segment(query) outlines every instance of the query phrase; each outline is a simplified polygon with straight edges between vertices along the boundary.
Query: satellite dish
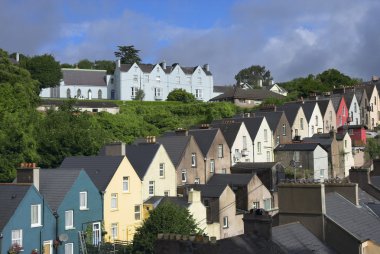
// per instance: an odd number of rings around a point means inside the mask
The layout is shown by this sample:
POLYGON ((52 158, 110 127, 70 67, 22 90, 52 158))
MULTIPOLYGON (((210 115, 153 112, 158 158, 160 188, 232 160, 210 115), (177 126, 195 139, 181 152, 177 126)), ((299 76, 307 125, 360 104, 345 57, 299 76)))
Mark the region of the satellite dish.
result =
POLYGON ((59 240, 63 242, 66 242, 68 239, 68 235, 64 233, 59 235, 59 240))

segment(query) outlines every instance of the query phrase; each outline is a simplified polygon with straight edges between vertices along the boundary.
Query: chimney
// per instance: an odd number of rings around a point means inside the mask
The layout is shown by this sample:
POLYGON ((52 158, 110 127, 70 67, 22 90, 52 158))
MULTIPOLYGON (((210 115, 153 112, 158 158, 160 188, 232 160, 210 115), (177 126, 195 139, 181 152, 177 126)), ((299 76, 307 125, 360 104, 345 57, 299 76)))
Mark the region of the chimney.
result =
POLYGON ((17 51, 16 53, 16 62, 19 62, 20 58, 20 55, 17 51))
POLYGON ((163 70, 166 70, 167 65, 165 59, 164 61, 160 63, 160 67, 161 66, 163 70))
POLYGON ((187 129, 179 128, 175 130, 175 134, 178 136, 188 136, 188 131, 187 129))
POLYGON ((208 124, 201 124, 200 129, 209 129, 210 125, 208 124))
POLYGON ((379 77, 375 75, 372 76, 372 81, 379 81, 379 77))
POLYGON ((209 64, 204 64, 203 69, 204 67, 205 71, 209 72, 209 64))
POLYGON ((122 60, 118 59, 116 61, 116 67, 119 68, 121 67, 121 61, 122 60))
POLYGON ((201 192, 199 191, 197 191, 192 188, 188 193, 188 203, 192 203, 201 202, 201 192))
POLYGON ((357 183, 360 188, 364 190, 366 189, 370 182, 370 170, 365 168, 356 168, 352 167, 349 171, 349 178, 351 182, 356 183, 357 183))
POLYGON ((39 190, 39 179, 40 179, 39 175, 40 171, 39 167, 36 166, 36 163, 21 163, 19 168, 17 170, 17 183, 33 183, 37 190, 39 190))
POLYGON ((333 192, 337 192, 355 205, 359 205, 358 194, 358 184, 356 183, 325 183, 325 189, 326 193, 333 192))
POLYGON ((126 154, 125 151, 126 144, 124 142, 118 141, 106 145, 99 151, 99 155, 102 156, 123 156, 126 154))
POLYGON ((248 213, 243 215, 244 229, 244 234, 254 234, 259 237, 261 237, 267 240, 271 240, 272 238, 272 218, 265 210, 261 209, 257 209, 255 210, 251 209, 249 215, 248 213))
POLYGON ((147 136, 146 139, 146 143, 153 144, 157 143, 156 142, 156 136, 147 136))
POLYGON ((336 132, 333 128, 329 133, 330 134, 330 138, 334 140, 336 140, 336 132))

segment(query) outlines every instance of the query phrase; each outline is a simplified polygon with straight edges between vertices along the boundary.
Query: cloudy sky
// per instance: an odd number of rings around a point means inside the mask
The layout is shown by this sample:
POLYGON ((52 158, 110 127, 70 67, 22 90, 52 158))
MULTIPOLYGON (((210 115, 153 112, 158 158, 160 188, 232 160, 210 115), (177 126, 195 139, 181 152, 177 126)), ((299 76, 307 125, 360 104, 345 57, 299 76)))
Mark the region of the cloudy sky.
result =
POLYGON ((166 59, 167 64, 178 63, 184 66, 194 66, 209 63, 214 76, 215 84, 230 84, 234 82, 234 76, 240 69, 253 65, 265 65, 271 72, 275 80, 279 82, 306 75, 319 73, 329 68, 336 68, 346 74, 366 80, 373 75, 380 75, 380 1, 375 0, 206 0, 9 0, 0 0, 0 48, 12 53, 17 51, 29 55, 49 53, 54 55, 61 63, 75 63, 82 59, 97 60, 104 59, 115 60, 113 53, 118 45, 132 45, 141 50, 141 57, 145 63, 156 63, 166 59))

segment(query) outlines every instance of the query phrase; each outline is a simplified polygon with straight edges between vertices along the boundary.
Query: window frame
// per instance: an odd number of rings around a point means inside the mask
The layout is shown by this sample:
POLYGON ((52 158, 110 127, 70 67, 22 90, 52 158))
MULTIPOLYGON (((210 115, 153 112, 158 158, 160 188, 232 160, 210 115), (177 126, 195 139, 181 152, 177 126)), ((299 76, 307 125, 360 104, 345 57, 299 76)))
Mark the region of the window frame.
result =
POLYGON ((23 229, 15 229, 11 231, 11 242, 12 246, 13 244, 17 244, 21 247, 23 247, 23 229), (18 238, 16 238, 14 237, 16 232, 18 233, 18 238))
POLYGON ((72 210, 66 210, 65 213, 65 230, 68 230, 75 229, 74 226, 74 211, 72 210), (68 223, 71 222, 71 225, 68 223))
POLYGON ((218 144, 218 158, 223 158, 224 157, 223 144, 218 144))
POLYGON ((265 199, 263 200, 264 204, 264 210, 267 211, 271 211, 272 209, 272 199, 270 198, 265 199), (266 205, 269 204, 269 209, 267 209, 266 205))
POLYGON ((124 193, 126 193, 130 192, 129 183, 129 176, 123 176, 122 181, 122 188, 124 193), (125 190, 125 186, 127 187, 125 190))
POLYGON ((118 209, 118 194, 116 193, 111 193, 111 202, 110 206, 112 210, 114 210, 118 209))
POLYGON ((285 136, 286 136, 286 124, 282 124, 282 135, 285 136))
POLYGON ((192 153, 191 156, 191 165, 192 167, 196 167, 197 166, 196 153, 192 153))
POLYGON ((82 191, 80 192, 79 193, 79 209, 82 210, 88 210, 88 195, 87 191, 82 191), (84 194, 85 198, 84 200, 85 206, 82 206, 82 194, 84 194))
POLYGON ((223 219, 223 228, 228 228, 229 226, 228 216, 224 216, 223 219))
POLYGON ((165 163, 159 163, 159 176, 160 178, 164 178, 165 176, 165 163))
POLYGON ((135 220, 139 220, 137 221, 141 220, 141 205, 135 205, 134 208, 134 212, 135 220), (138 208, 138 211, 136 211, 136 208, 138 208))
POLYGON ((261 154, 262 152, 261 146, 261 142, 257 142, 257 154, 261 154))
POLYGON ((268 142, 268 130, 266 129, 264 129, 264 142, 268 142))
POLYGON ((154 196, 155 194, 155 181, 149 181, 148 190, 148 195, 150 196, 154 196), (151 191, 152 188, 152 193, 151 191))
POLYGON ((42 226, 41 208, 41 204, 32 204, 31 207, 31 225, 32 229, 34 227, 38 227, 42 226), (33 208, 36 207, 37 207, 37 222, 35 223, 33 223, 33 214, 34 216, 33 208))
POLYGON ((210 173, 215 173, 215 160, 214 159, 210 159, 210 173))
POLYGON ((64 250, 65 252, 63 253, 68 254, 72 254, 74 253, 73 249, 74 251, 74 244, 72 243, 65 243, 64 250), (70 248, 69 249, 69 250, 66 249, 70 248))
POLYGON ((110 228, 111 232, 110 236, 112 240, 118 239, 118 223, 111 223, 110 228))

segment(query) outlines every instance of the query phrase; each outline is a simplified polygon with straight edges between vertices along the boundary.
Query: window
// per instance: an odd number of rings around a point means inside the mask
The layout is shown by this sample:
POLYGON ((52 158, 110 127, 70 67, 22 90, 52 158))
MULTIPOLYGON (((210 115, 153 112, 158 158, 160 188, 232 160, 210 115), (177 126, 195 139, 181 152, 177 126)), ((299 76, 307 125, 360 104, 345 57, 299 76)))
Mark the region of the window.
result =
POLYGON ((73 251, 73 245, 74 247, 73 243, 66 243, 65 246, 65 254, 71 254, 75 253, 73 251))
POLYGON ((347 140, 344 140, 344 145, 346 149, 347 147, 347 140))
POLYGON ((161 79, 160 76, 156 76, 156 82, 159 83, 160 83, 161 79))
POLYGON ((342 116, 339 116, 339 124, 341 127, 342 123, 342 116))
POLYGON ((149 75, 144 75, 144 83, 149 83, 149 75))
POLYGON ((358 104, 354 103, 354 111, 356 114, 357 110, 357 105, 358 104))
POLYGON ((198 99, 203 98, 203 96, 202 89, 195 89, 195 97, 198 99))
POLYGON ((141 216, 140 209, 140 205, 135 205, 134 209, 135 219, 136 220, 140 220, 141 218, 140 214, 141 216))
POLYGON ((134 98, 136 96, 138 89, 137 87, 131 87, 131 97, 134 98))
POLYGON ((67 98, 71 98, 71 91, 68 87, 67 92, 67 98))
POLYGON ((117 209, 118 207, 118 194, 116 193, 112 193, 111 196, 111 209, 117 209))
POLYGON ((162 94, 161 92, 161 88, 156 88, 158 87, 154 88, 154 93, 155 97, 159 97, 160 98, 162 94))
POLYGON ((192 153, 191 161, 192 165, 192 167, 196 167, 196 153, 192 153))
POLYGON ((69 211, 65 211, 65 228, 66 230, 71 229, 73 229, 74 228, 73 223, 73 210, 67 210, 69 211))
POLYGON ((349 129, 348 131, 349 135, 353 135, 354 134, 353 129, 349 129))
POLYGON ((36 204, 38 205, 31 205, 31 227, 36 227, 41 226, 41 204, 36 204))
POLYGON ((295 136, 298 136, 298 129, 295 129, 295 136))
POLYGON ((253 202, 252 209, 259 209, 260 207, 260 202, 253 202))
POLYGON ((136 83, 138 82, 138 75, 133 75, 133 82, 136 83))
POLYGON ((167 196, 165 197, 169 196, 170 192, 171 191, 168 190, 164 191, 164 196, 167 196))
POLYGON ((267 211, 271 210, 271 198, 267 199, 264 199, 264 209, 267 211))
POLYGON ((79 195, 80 210, 83 210, 88 209, 87 204, 87 193, 85 190, 84 192, 80 192, 79 195))
POLYGON ((15 244, 17 244, 22 247, 23 243, 22 239, 23 241, 22 229, 18 229, 16 230, 12 230, 12 237, 11 241, 12 245, 15 244))
MULTIPOLYGON (((178 76, 176 76, 175 81, 176 84, 180 84, 180 77, 178 76)), ((179 69, 178 68, 178 70, 179 70, 179 69)))
POLYGON ((228 216, 224 216, 223 219, 223 228, 228 228, 228 216))
POLYGON ((186 169, 182 169, 181 176, 182 181, 183 183, 187 182, 187 173, 186 169))
POLYGON ((199 77, 197 79, 197 84, 200 85, 202 84, 202 79, 203 78, 199 77))
POLYGON ((245 136, 241 137, 243 138, 243 150, 247 150, 247 137, 245 136))
POLYGON ((190 84, 191 84, 191 77, 187 77, 187 83, 190 84))
POLYGON ((267 129, 264 129, 264 141, 267 142, 268 140, 268 136, 267 129))
POLYGON ((226 174, 227 173, 226 168, 222 168, 221 172, 222 174, 226 174))
POLYGON ((98 99, 102 99, 102 92, 99 88, 98 93, 98 99))
POLYGON ((118 237, 118 223, 112 223, 111 226, 111 238, 113 239, 117 239, 118 237))
POLYGON ((123 187, 123 192, 129 192, 129 178, 130 177, 127 176, 123 177, 122 185, 123 187))
POLYGON ((313 136, 314 132, 314 126, 311 126, 311 133, 313 136))
POLYGON ((320 169, 320 178, 324 178, 324 169, 320 169))
POLYGON ((258 142, 257 145, 257 153, 260 154, 261 154, 261 142, 258 142))
POLYGON ((333 119, 332 118, 332 111, 329 111, 329 117, 331 123, 333 119))
POLYGON ((101 240, 101 229, 100 222, 95 222, 97 223, 93 223, 93 225, 92 230, 93 228, 92 235, 92 244, 96 246, 98 246, 101 240))
POLYGON ((92 92, 89 88, 88 92, 88 96, 87 96, 90 101, 92 98, 92 92))
POLYGON ((301 161, 300 160, 300 152, 299 151, 295 151, 293 155, 293 160, 297 162, 301 161))
POLYGON ((211 159, 210 162, 210 173, 214 173, 215 171, 215 163, 214 159, 211 159))
POLYGON ((317 127, 318 123, 318 116, 315 116, 315 124, 317 127))
POLYGON ((218 158, 223 158, 223 144, 219 144, 218 147, 218 158))
POLYGON ((200 184, 200 178, 195 178, 194 183, 195 184, 200 184))
POLYGON ((204 199, 203 203, 204 201, 204 206, 207 207, 209 207, 209 199, 204 199))
POLYGON ((81 96, 81 90, 79 88, 77 91, 77 98, 80 98, 81 96))
POLYGON ((280 137, 281 136, 277 135, 276 140, 276 144, 277 146, 280 142, 280 137))
POLYGON ((160 163, 159 166, 159 175, 161 178, 165 177, 165 164, 164 163, 160 163))
POLYGON ((342 115, 345 116, 346 114, 345 115, 346 111, 345 113, 345 107, 343 105, 342 110, 342 115))
POLYGON ((282 126, 282 135, 285 136, 286 136, 286 126, 284 123, 282 126))
POLYGON ((304 128, 303 118, 300 118, 300 127, 302 131, 304 128))
POLYGON ((149 181, 149 185, 148 189, 149 188, 148 190, 149 196, 154 196, 155 192, 155 182, 153 181, 149 181))
POLYGON ((271 161, 270 151, 268 151, 266 152, 267 162, 269 162, 271 161))

